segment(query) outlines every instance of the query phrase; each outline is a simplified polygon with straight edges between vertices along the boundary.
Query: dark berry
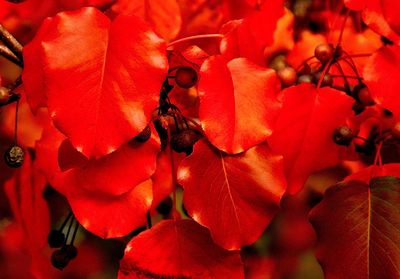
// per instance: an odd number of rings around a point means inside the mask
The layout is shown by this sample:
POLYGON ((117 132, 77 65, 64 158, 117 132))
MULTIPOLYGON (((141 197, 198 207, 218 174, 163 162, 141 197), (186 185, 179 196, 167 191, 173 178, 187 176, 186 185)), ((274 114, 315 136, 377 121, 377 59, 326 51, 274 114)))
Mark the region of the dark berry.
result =
POLYGON ((375 104, 375 103, 370 94, 368 87, 364 84, 361 83, 354 87, 353 91, 353 95, 359 103, 363 104, 365 106, 371 106, 375 104))
POLYGON ((63 246, 65 239, 65 235, 61 232, 57 230, 53 230, 49 233, 48 238, 48 243, 51 248, 59 248, 62 246, 63 246))
POLYGON ((51 262, 54 267, 60 270, 63 270, 68 264, 70 260, 65 250, 62 249, 54 251, 51 257, 51 262))
POLYGON ((171 211, 173 206, 173 202, 171 198, 172 197, 167 197, 158 205, 156 209, 158 213, 165 216, 169 214, 171 211))
MULTIPOLYGON (((321 83, 321 87, 330 86, 332 86, 333 82, 333 78, 329 74, 325 74, 323 78, 321 83)), ((317 85, 321 77, 322 72, 320 71, 314 74, 314 83, 317 85)))
POLYGON ((281 54, 280 54, 278 55, 277 55, 271 59, 268 65, 269 65, 269 68, 271 68, 277 71, 278 71, 287 67, 286 59, 285 55, 281 54))
POLYGON ((171 136, 171 138, 170 143, 173 150, 179 153, 184 152, 187 154, 192 152, 193 145, 200 139, 201 135, 197 132, 193 130, 189 129, 178 132, 178 133, 171 136))
POLYGON ((134 138, 137 141, 143 143, 147 141, 151 136, 151 130, 150 126, 146 126, 146 128, 138 135, 134 138))
POLYGON ((310 75, 303 75, 299 76, 299 77, 297 81, 297 83, 312 83, 313 81, 313 77, 310 75))
POLYGON ((4 158, 7 165, 12 168, 18 168, 21 166, 22 166, 24 159, 24 152, 22 148, 18 146, 14 146, 8 149, 7 149, 4 155, 4 158))
POLYGON ((352 107, 352 108, 356 115, 358 115, 364 111, 366 107, 364 107, 366 106, 358 102, 355 102, 352 107))
POLYGON ((338 126, 334 131, 332 136, 335 143, 339 145, 349 146, 351 143, 354 137, 352 130, 347 126, 338 126))
POLYGON ((315 49, 314 54, 317 59, 323 64, 327 62, 332 59, 335 51, 334 47, 330 44, 319 44, 315 49))
POLYGON ((8 104, 6 103, 10 100, 10 96, 11 98, 10 90, 4 87, 0 87, 0 104, 8 104))
POLYGON ((291 67, 286 67, 276 72, 279 78, 281 81, 283 87, 287 87, 291 86, 295 84, 297 80, 297 74, 295 70, 291 67))
POLYGON ((178 86, 179 86, 186 89, 193 87, 197 82, 198 81, 198 77, 197 73, 193 68, 189 67, 180 67, 176 72, 175 76, 175 80, 178 86))
POLYGON ((77 257, 78 251, 76 247, 70 244, 65 246, 61 249, 64 250, 67 256, 70 260, 75 259, 77 257))

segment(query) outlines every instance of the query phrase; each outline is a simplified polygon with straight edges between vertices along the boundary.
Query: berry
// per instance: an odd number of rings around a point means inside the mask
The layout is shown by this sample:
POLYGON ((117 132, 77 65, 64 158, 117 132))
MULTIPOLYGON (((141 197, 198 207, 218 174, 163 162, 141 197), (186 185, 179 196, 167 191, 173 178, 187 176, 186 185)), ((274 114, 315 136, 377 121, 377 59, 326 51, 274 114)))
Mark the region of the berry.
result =
POLYGON ((143 143, 147 141, 151 136, 151 130, 150 126, 146 126, 146 128, 138 135, 134 138, 137 141, 143 143))
POLYGON ((277 74, 278 76, 281 81, 283 87, 287 87, 291 86, 295 84, 297 80, 297 74, 295 70, 291 67, 285 67, 277 72, 277 74))
POLYGON ((65 246, 61 249, 64 250, 67 256, 70 260, 75 259, 77 257, 78 251, 76 247, 71 244, 65 246))
POLYGON ((49 233, 48 238, 48 243, 51 248, 59 248, 63 246, 65 240, 65 236, 61 231, 55 230, 53 230, 49 233))
POLYGON ((310 75, 301 75, 300 77, 299 75, 299 79, 298 77, 297 83, 312 83, 313 79, 314 78, 310 75))
POLYGON ((0 87, 0 104, 5 104, 9 101, 11 96, 10 94, 10 90, 4 87, 0 87))
MULTIPOLYGON (((321 83, 321 87, 330 86, 332 86, 333 82, 333 78, 328 74, 325 74, 323 78, 321 83)), ((322 72, 320 71, 314 74, 314 83, 317 84, 319 82, 322 72)))
POLYGON ((186 89, 193 87, 197 82, 198 81, 198 77, 197 73, 193 68, 189 67, 181 67, 176 71, 175 80, 178 86, 179 86, 186 89))
POLYGON ((167 197, 158 205, 156 209, 158 213, 165 216, 169 214, 171 211, 173 206, 173 202, 171 198, 169 197, 167 197))
POLYGON ((188 129, 186 130, 180 131, 180 132, 172 136, 170 141, 171 147, 173 150, 179 153, 184 152, 188 155, 192 152, 193 145, 200 139, 201 135, 197 132, 193 130, 188 129))
POLYGON ((324 64, 325 63, 332 59, 335 51, 334 47, 330 44, 321 44, 316 47, 314 52, 315 56, 320 62, 324 64))
POLYGON ((336 144, 340 145, 349 146, 352 141, 354 137, 352 130, 347 126, 340 126, 336 128, 333 133, 333 139, 336 144))
POLYGON ((277 71, 278 71, 287 67, 286 58, 283 54, 278 54, 280 55, 277 55, 271 59, 268 65, 269 65, 269 68, 271 68, 277 71))
POLYGON ((54 251, 51 257, 51 262, 54 267, 60 270, 63 270, 68 264, 70 260, 65 250, 62 249, 54 251))
POLYGON ((353 92, 353 96, 357 99, 359 103, 363 104, 365 106, 371 106, 375 104, 375 103, 370 94, 368 87, 364 84, 361 83, 354 87, 353 92))
POLYGON ((21 166, 22 166, 24 159, 24 152, 22 148, 18 146, 14 146, 8 149, 7 149, 4 155, 4 158, 7 165, 12 168, 18 168, 21 166))
POLYGON ((397 122, 392 129, 391 133, 392 133, 393 138, 397 139, 395 140, 400 140, 400 122, 397 122))

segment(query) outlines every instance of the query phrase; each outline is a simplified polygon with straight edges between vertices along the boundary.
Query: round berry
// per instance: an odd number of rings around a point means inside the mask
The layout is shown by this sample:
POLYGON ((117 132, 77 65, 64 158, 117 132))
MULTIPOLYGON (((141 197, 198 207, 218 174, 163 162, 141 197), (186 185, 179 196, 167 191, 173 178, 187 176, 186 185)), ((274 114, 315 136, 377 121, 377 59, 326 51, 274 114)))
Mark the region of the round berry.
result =
POLYGON ((0 104, 5 104, 9 101, 11 96, 10 91, 10 90, 4 87, 0 87, 0 104))
POLYGON ((334 131, 332 136, 335 143, 339 145, 349 146, 351 143, 354 137, 352 130, 347 126, 338 126, 334 131))
POLYGON ((353 91, 353 95, 357 100, 359 102, 365 106, 371 106, 375 104, 375 103, 370 94, 368 87, 364 84, 361 83, 354 87, 353 91))
POLYGON ((68 264, 70 260, 65 250, 62 249, 54 251, 51 257, 51 262, 54 267, 60 270, 63 270, 68 264))
POLYGON ((198 81, 198 77, 197 73, 193 68, 189 67, 181 67, 176 71, 175 80, 178 86, 179 86, 186 89, 193 87, 197 82, 198 81))
POLYGON ((274 56, 269 62, 269 68, 271 68, 277 71, 278 71, 287 67, 286 59, 285 55, 281 54, 274 56))
POLYGON ((151 130, 150 126, 146 126, 146 128, 138 135, 134 138, 137 141, 143 143, 150 139, 151 135, 151 130))
POLYGON ((61 249, 64 250, 67 256, 70 260, 75 259, 77 257, 78 251, 76 247, 70 244, 65 246, 61 249))
MULTIPOLYGON (((333 82, 333 79, 331 75, 327 74, 325 74, 323 78, 321 83, 321 87, 330 86, 332 86, 333 82)), ((317 85, 321 77, 322 73, 320 70, 319 72, 315 73, 314 76, 314 83, 317 85)))
POLYGON ((61 231, 55 230, 53 230, 49 233, 48 238, 48 243, 51 248, 59 248, 63 246, 65 240, 65 236, 61 231))
POLYGON ((335 51, 334 47, 330 44, 321 44, 316 47, 314 52, 315 56, 320 62, 324 64, 325 63, 332 59, 335 51))
POLYGON ((169 214, 171 211, 173 206, 173 202, 171 198, 172 197, 167 197, 158 205, 156 209, 158 213, 165 216, 169 214))
POLYGON ((312 83, 313 81, 313 77, 310 75, 303 75, 299 76, 299 77, 297 81, 297 83, 312 83))
POLYGON ((18 146, 14 146, 8 149, 7 149, 4 155, 4 158, 7 165, 12 168, 18 168, 22 166, 24 159, 24 152, 22 148, 18 146))
POLYGON ((291 67, 285 67, 277 72, 277 74, 278 76, 281 81, 283 87, 287 87, 291 86, 295 84, 297 80, 297 74, 295 70, 291 67))
POLYGON ((197 132, 193 130, 189 129, 181 131, 180 132, 172 136, 170 141, 171 147, 173 150, 179 153, 185 152, 188 156, 192 151, 193 145, 200 139, 201 135, 197 132))

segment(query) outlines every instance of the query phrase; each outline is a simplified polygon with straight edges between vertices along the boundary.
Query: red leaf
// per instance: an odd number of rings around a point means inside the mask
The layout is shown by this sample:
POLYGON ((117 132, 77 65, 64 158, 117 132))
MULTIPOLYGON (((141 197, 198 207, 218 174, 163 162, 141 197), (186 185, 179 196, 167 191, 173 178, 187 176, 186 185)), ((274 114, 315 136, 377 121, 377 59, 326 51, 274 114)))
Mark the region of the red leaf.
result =
POLYGON ((378 104, 392 111, 397 117, 400 116, 400 99, 398 96, 398 89, 400 77, 400 70, 398 66, 400 62, 400 47, 396 46, 387 46, 374 53, 369 59, 364 69, 364 73, 363 73, 365 81, 369 88, 372 96, 378 104))
POLYGON ((182 22, 179 5, 178 6, 177 0, 143 0, 139 1, 123 0, 118 0, 117 3, 112 6, 113 11, 119 14, 133 14, 148 22, 157 33, 168 41, 175 38, 178 34, 180 30, 182 22))
POLYGON ((169 220, 167 221, 162 221, 150 230, 146 231, 134 238, 128 245, 125 251, 125 255, 120 264, 120 270, 117 279, 150 278, 191 278, 195 279, 220 278, 244 278, 242 262, 238 251, 227 251, 214 244, 207 230, 191 220, 181 220, 177 221, 169 220))
POLYGON ((295 195, 303 186, 309 175, 314 172, 335 165, 339 162, 339 152, 341 147, 335 144, 332 138, 332 134, 335 128, 346 123, 346 118, 353 114, 351 107, 354 101, 343 92, 328 87, 318 89, 313 85, 304 83, 290 88, 283 91, 284 96, 283 107, 275 126, 274 132, 269 141, 271 148, 276 152, 283 155, 285 164, 285 171, 288 182, 288 192, 295 195))
POLYGON ((75 148, 88 157, 99 157, 109 154, 138 134, 145 128, 150 119, 152 111, 157 107, 159 91, 166 72, 167 63, 165 55, 165 44, 139 18, 132 16, 119 16, 112 22, 103 14, 92 8, 85 8, 74 12, 61 13, 52 19, 48 25, 46 33, 43 37, 41 43, 44 54, 44 61, 36 66, 27 67, 32 71, 24 71, 25 78, 35 74, 34 69, 40 68, 45 64, 43 77, 50 113, 56 124, 64 134, 68 136, 75 148))
POLYGON ((182 161, 178 171, 178 182, 184 187, 184 205, 195 221, 210 229, 214 242, 227 249, 238 249, 242 246, 251 244, 258 239, 278 209, 281 197, 284 193, 286 185, 283 173, 282 157, 273 154, 265 143, 257 146, 240 155, 226 156, 203 141, 201 141, 195 145, 193 154, 182 161))
POLYGON ((400 212, 399 208, 400 198, 400 179, 389 176, 373 178, 369 184, 358 181, 350 181, 334 186, 327 191, 323 200, 310 214, 310 218, 318 234, 317 257, 323 267, 326 278, 359 279, 363 278, 378 279, 382 278, 395 279, 400 277, 400 249, 400 233, 400 212))
POLYGON ((202 127, 211 143, 219 149, 232 154, 239 153, 252 147, 264 141, 272 132, 272 126, 276 117, 277 113, 281 106, 277 99, 277 95, 280 90, 280 84, 273 70, 260 67, 244 58, 238 58, 233 60, 226 64, 221 56, 214 56, 207 59, 203 64, 201 68, 199 87, 199 92, 200 104, 199 113, 202 127))

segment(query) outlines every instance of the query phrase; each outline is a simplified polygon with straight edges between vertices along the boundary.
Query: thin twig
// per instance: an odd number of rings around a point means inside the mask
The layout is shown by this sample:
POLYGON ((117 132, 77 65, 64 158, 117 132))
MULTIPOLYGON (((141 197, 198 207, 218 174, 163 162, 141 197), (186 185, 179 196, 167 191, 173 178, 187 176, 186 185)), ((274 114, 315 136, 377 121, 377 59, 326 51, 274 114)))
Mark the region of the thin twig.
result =
POLYGON ((0 40, 4 42, 5 45, 9 47, 10 50, 22 61, 23 61, 23 49, 22 45, 8 32, 0 23, 0 40))
POLYGON ((21 67, 23 67, 23 64, 21 60, 5 45, 0 44, 0 56, 2 56, 13 63, 21 67))

